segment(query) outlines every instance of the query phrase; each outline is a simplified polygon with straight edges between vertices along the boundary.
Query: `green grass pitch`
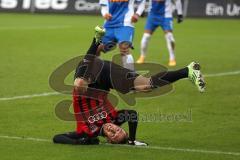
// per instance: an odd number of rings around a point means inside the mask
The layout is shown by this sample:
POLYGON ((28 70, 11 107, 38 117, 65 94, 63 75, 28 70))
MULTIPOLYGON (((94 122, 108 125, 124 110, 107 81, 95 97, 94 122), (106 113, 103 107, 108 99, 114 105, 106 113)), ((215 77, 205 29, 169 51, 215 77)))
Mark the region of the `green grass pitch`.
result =
MULTIPOLYGON (((185 80, 176 83, 174 91, 166 95, 154 98, 138 99, 136 106, 127 106, 123 101, 119 103, 118 108, 130 108, 135 109, 143 116, 156 114, 175 115, 190 115, 191 121, 167 119, 160 121, 139 122, 137 138, 150 143, 150 148, 141 148, 101 145, 97 146, 83 146, 55 145, 50 142, 45 142, 23 139, 8 139, 3 136, 16 137, 30 137, 51 140, 54 134, 75 130, 75 122, 67 122, 59 120, 54 113, 55 106, 60 100, 71 99, 71 95, 60 95, 31 98, 27 99, 3 100, 2 98, 53 92, 48 83, 48 79, 51 73, 55 68, 71 58, 85 53, 92 38, 94 26, 103 22, 102 17, 88 16, 54 15, 6 14, 0 13, 0 129, 0 154, 2 160, 22 159, 27 160, 40 159, 62 160, 77 159, 124 159, 155 160, 159 159, 168 160, 190 159, 215 160, 240 159, 240 74, 207 77, 207 92, 201 95, 192 84, 185 80)), ((177 68, 182 67, 194 60, 201 63, 204 74, 228 73, 240 70, 239 58, 240 54, 240 20, 186 19, 182 25, 174 24, 175 30, 177 62, 177 68)), ((165 65, 168 61, 168 55, 164 38, 162 31, 159 29, 151 39, 147 61, 160 63, 165 65)), ((132 52, 136 60, 139 55, 139 46, 144 27, 145 18, 137 24, 134 42, 136 48, 132 52)), ((102 58, 110 59, 113 54, 117 54, 117 50, 110 54, 103 55, 102 58)), ((71 82, 71 77, 66 81, 71 82)))

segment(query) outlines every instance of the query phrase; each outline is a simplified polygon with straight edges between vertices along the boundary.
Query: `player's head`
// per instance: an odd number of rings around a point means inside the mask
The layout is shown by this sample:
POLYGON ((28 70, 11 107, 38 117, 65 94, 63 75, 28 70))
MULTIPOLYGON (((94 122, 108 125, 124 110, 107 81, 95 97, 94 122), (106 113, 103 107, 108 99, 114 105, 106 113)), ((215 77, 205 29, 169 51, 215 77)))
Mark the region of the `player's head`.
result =
POLYGON ((126 143, 127 139, 128 139, 128 135, 127 132, 120 127, 114 124, 110 123, 107 123, 103 125, 103 132, 105 136, 109 143, 118 144, 126 143))

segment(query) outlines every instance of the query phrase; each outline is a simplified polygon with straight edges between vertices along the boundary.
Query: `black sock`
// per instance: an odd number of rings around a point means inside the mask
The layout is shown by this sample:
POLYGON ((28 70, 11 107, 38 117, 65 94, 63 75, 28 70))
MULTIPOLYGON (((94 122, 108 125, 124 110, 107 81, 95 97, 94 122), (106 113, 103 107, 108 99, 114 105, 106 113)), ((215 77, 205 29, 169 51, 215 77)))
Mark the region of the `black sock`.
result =
POLYGON ((129 121, 128 123, 129 127, 129 140, 131 141, 135 141, 136 139, 136 133, 138 122, 136 121, 137 122, 133 122, 129 121))
POLYGON ((189 77, 188 76, 188 69, 187 67, 176 71, 174 71, 162 72, 155 75, 151 77, 151 82, 153 87, 160 87, 174 82, 181 79, 189 77))
POLYGON ((98 53, 96 53, 100 44, 101 43, 96 43, 96 39, 94 37, 91 45, 87 52, 87 55, 95 55, 98 53))
POLYGON ((134 110, 121 110, 119 111, 118 112, 118 118, 115 120, 117 120, 115 124, 119 126, 126 122, 128 122, 129 132, 129 140, 131 141, 135 141, 136 137, 136 133, 138 124, 138 115, 136 111, 134 110))
POLYGON ((136 139, 136 134, 138 123, 138 116, 136 111, 132 110, 128 110, 129 119, 128 123, 129 127, 129 140, 131 141, 135 141, 136 139))

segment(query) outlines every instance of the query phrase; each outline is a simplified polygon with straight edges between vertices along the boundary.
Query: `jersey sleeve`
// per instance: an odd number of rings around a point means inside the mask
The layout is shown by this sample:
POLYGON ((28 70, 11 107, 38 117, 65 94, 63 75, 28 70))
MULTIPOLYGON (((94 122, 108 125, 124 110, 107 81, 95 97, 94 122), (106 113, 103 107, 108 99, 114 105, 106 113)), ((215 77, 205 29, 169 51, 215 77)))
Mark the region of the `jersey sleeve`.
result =
POLYGON ((182 3, 181 0, 176 0, 175 3, 176 8, 177 12, 178 15, 182 15, 183 13, 182 3))
POLYGON ((101 6, 105 6, 108 5, 108 0, 100 0, 99 3, 101 6))
POLYGON ((147 0, 136 0, 136 2, 138 5, 138 7, 136 13, 137 14, 140 16, 142 15, 145 9, 146 1, 147 0))
POLYGON ((109 9, 108 0, 100 0, 99 3, 101 7, 101 12, 102 16, 104 16, 109 13, 109 9))

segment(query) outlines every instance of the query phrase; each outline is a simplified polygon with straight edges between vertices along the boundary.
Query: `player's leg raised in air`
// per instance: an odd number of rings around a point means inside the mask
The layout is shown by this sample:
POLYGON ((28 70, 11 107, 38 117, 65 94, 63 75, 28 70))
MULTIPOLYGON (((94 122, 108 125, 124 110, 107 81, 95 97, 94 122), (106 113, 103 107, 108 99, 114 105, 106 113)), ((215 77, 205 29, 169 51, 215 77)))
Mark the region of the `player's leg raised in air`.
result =
POLYGON ((162 87, 166 85, 168 85, 177 81, 181 79, 187 78, 196 86, 200 93, 205 91, 205 85, 206 85, 202 74, 200 70, 200 64, 195 62, 191 62, 187 67, 177 70, 173 71, 161 72, 148 78, 142 76, 138 76, 134 81, 134 86, 137 91, 144 91, 153 89, 157 87, 162 87))
POLYGON ((102 136, 106 137, 107 141, 114 144, 125 143, 125 144, 142 146, 147 144, 136 140, 136 134, 138 122, 138 115, 136 111, 132 110, 123 110, 117 111, 106 97, 111 86, 109 85, 110 83, 107 77, 109 76, 108 72, 101 72, 100 78, 96 79, 96 81, 91 81, 93 85, 88 86, 90 79, 93 80, 94 76, 85 77, 88 73, 93 74, 97 74, 97 72, 87 72, 86 74, 87 68, 91 68, 93 65, 98 67, 99 63, 95 63, 94 58, 98 59, 96 55, 101 39, 105 32, 102 28, 97 26, 95 29, 96 32, 91 45, 88 50, 86 55, 82 61, 76 69, 74 86, 73 97, 73 103, 74 113, 77 123, 76 131, 62 134, 55 135, 53 139, 53 143, 80 145, 99 144, 98 136, 102 136), (129 134, 120 127, 124 122, 128 122, 129 134), (83 90, 79 89, 79 87, 86 88, 83 90), (87 92, 84 94, 80 93, 87 92))
POLYGON ((188 78, 197 88, 200 92, 204 92, 205 88, 205 82, 202 74, 200 70, 200 64, 195 62, 191 62, 187 67, 177 70, 173 71, 161 71, 158 73, 150 77, 146 77, 138 74, 136 72, 132 72, 113 63, 108 67, 104 67, 104 69, 108 68, 112 68, 109 70, 112 70, 111 75, 111 86, 116 90, 123 94, 125 94, 132 91, 141 91, 139 92, 151 91, 154 89, 168 85, 170 85, 175 82, 181 79, 188 78), (121 78, 124 77, 126 78, 121 78))
MULTIPOLYGON (((164 85, 172 83, 180 79, 187 78, 188 78, 196 85, 200 92, 203 92, 205 87, 205 83, 202 75, 200 69, 200 65, 197 63, 193 62, 186 67, 182 69, 174 71, 170 71, 160 72, 160 73, 148 78, 140 75, 136 73, 131 70, 124 68, 112 62, 100 60, 100 59, 96 57, 94 63, 88 65, 92 65, 95 67, 88 67, 91 68, 97 68, 97 69, 101 68, 103 70, 86 70, 87 74, 84 75, 98 75, 96 79, 98 78, 101 83, 105 80, 106 81, 104 78, 109 77, 109 81, 104 83, 112 83, 108 85, 110 86, 114 89, 118 90, 123 93, 127 93, 133 89, 133 88, 137 90, 137 91, 141 91, 145 90, 141 88, 150 89, 157 87, 160 87, 164 85), (131 78, 127 78, 130 72, 132 77, 131 78), (95 66, 99 64, 103 66, 95 66), (101 63, 95 63, 97 62, 103 62, 101 63), (162 82, 164 81, 165 83, 162 82)), ((95 50, 93 54, 92 52, 91 54, 95 55, 95 50)), ((99 46, 97 45, 96 44, 95 48, 99 46)), ((92 82, 88 82, 86 83, 90 83, 92 82)))
MULTIPOLYGON (((114 89, 124 94, 128 93, 132 91, 141 91, 139 92, 151 91, 157 88, 163 87, 184 78, 189 78, 197 87, 200 92, 204 92, 205 88, 205 82, 201 73, 199 64, 194 62, 190 63, 187 67, 177 70, 173 71, 168 71, 160 72, 150 77, 145 77, 133 71, 111 62, 99 59, 96 55, 100 40, 104 33, 105 32, 101 28, 95 27, 96 32, 95 37, 85 57, 79 65, 76 70, 74 86, 76 91, 88 92, 92 86, 96 87, 94 88, 103 89, 107 94, 110 89, 114 89), (91 55, 89 60, 87 55, 91 55), (86 88, 83 91, 82 88, 86 88)), ((93 137, 89 136, 85 137, 85 134, 78 134, 74 133, 57 135, 53 138, 55 143, 73 144, 87 144, 91 143, 96 144, 99 142, 93 137)), ((106 131, 105 135, 111 143, 122 143, 127 137, 124 131, 118 126, 113 126, 114 123, 118 125, 126 121, 121 122, 117 121, 115 118, 111 125, 106 125, 102 125, 104 130, 106 131), (111 136, 111 135, 117 139, 116 142, 111 136), (114 135, 110 133, 114 129, 114 135)), ((135 145, 137 144, 146 145, 143 143, 139 143, 135 142, 136 122, 132 121, 129 121, 129 130, 130 135, 128 140, 135 145), (131 125, 133 130, 130 130, 131 125)), ((96 128, 91 135, 99 135, 100 128, 96 128)))

